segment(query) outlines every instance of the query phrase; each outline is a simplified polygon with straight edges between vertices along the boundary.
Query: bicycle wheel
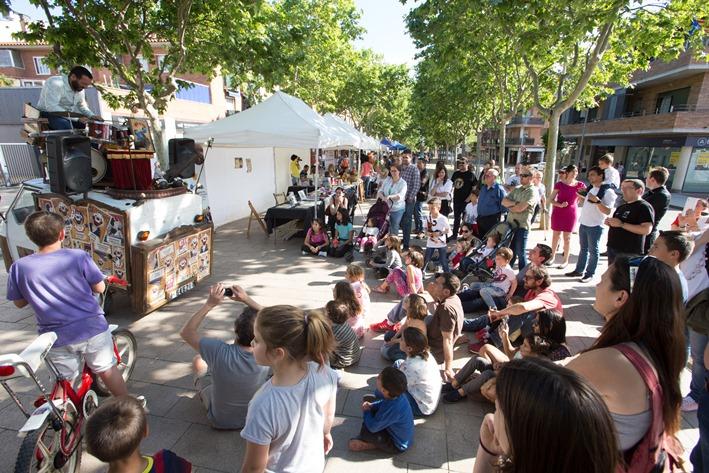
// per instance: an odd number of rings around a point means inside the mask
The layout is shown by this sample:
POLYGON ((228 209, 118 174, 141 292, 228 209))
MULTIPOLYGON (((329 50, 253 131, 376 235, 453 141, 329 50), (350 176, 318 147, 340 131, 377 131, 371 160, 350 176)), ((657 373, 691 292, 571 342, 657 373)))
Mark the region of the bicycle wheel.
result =
MULTIPOLYGON (((134 368, 137 357, 137 342, 133 334, 128 329, 117 329, 112 334, 120 359, 117 366, 125 382, 128 382, 134 368)), ((100 396, 105 397, 110 395, 110 392, 99 376, 93 373, 93 390, 100 396)))
MULTIPOLYGON (((56 419, 50 414, 40 428, 27 434, 22 443, 16 460, 14 473, 79 473, 82 453, 82 442, 80 438, 74 440, 76 447, 68 458, 61 452, 61 429, 55 430, 56 419)), ((65 424, 64 428, 70 431, 75 428, 78 415, 75 406, 68 400, 62 411, 65 424)), ((80 435, 80 432, 72 432, 68 435, 80 435)))

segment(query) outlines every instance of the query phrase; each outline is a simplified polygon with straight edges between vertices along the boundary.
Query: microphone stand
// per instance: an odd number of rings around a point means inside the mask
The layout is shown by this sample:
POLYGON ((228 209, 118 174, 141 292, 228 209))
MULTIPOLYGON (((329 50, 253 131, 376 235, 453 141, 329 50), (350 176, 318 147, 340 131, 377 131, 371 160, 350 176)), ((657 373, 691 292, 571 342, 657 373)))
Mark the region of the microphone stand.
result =
POLYGON ((204 157, 203 162, 201 166, 200 171, 195 182, 195 186, 192 194, 196 194, 201 177, 209 150, 213 147, 214 138, 213 137, 208 140, 207 144, 207 148, 204 153, 204 157))

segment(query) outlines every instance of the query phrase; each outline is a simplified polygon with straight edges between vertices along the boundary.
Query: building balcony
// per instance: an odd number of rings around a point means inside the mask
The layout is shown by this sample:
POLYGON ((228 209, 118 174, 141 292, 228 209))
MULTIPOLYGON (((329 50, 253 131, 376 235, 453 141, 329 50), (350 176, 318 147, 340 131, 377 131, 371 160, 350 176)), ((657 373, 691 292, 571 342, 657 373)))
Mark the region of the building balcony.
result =
POLYGON ((508 145, 534 145, 536 141, 532 138, 526 138, 512 137, 510 138, 506 138, 505 140, 505 144, 508 145))
POLYGON ((529 116, 514 116, 510 121, 507 126, 509 127, 514 126, 544 126, 545 122, 544 118, 529 116))
POLYGON ((709 123, 709 108, 699 108, 691 105, 675 107, 668 113, 647 113, 643 111, 627 113, 618 118, 584 123, 567 124, 560 127, 560 132, 564 137, 595 136, 606 136, 623 135, 646 134, 654 132, 671 133, 706 132, 707 128, 703 124, 709 123))

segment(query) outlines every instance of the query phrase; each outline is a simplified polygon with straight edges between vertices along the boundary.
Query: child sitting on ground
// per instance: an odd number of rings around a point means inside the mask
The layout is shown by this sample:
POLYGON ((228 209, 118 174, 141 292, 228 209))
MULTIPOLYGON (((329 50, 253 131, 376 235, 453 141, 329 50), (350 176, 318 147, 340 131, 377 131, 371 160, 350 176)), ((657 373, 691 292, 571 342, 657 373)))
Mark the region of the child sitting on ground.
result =
POLYGON ((365 281, 365 273, 363 268, 356 264, 349 264, 346 270, 346 279, 351 285, 356 297, 362 308, 362 313, 365 321, 368 315, 371 303, 369 294, 371 290, 365 281))
POLYGON ((455 247, 455 251, 451 255, 450 259, 449 266, 451 270, 457 270, 461 262, 465 257, 470 255, 472 249, 470 241, 460 239, 456 241, 455 247))
POLYGON ((125 395, 106 399, 87 420, 85 436, 88 453, 103 462, 109 463, 109 472, 122 473, 132 473, 136 472, 151 473, 188 473, 192 471, 192 467, 190 463, 169 450, 162 450, 151 456, 142 455, 140 451, 140 443, 148 434, 147 418, 143 407, 137 399, 131 396, 125 395))
POLYGON ((333 291, 334 300, 347 305, 350 310, 350 317, 346 320, 357 336, 359 338, 363 337, 365 332, 365 322, 363 308, 358 300, 354 291, 350 283, 346 281, 340 281, 335 284, 333 291))
POLYGON ((385 280, 373 291, 385 294, 389 291, 390 285, 394 286, 399 296, 404 297, 409 294, 417 294, 423 292, 423 275, 422 271, 423 265, 423 257, 419 252, 411 251, 407 251, 404 255, 405 271, 402 267, 392 269, 387 276, 385 280))
POLYGON ((369 266, 375 269, 378 278, 385 278, 393 268, 402 267, 401 248, 401 242, 399 237, 394 235, 390 235, 383 239, 386 250, 386 260, 383 262, 377 262, 376 259, 368 261, 369 266))
POLYGON ((417 328, 409 327, 402 330, 402 336, 400 342, 401 349, 406 353, 406 359, 395 361, 394 366, 401 370, 406 376, 408 389, 405 394, 411 405, 412 411, 415 417, 426 416, 433 414, 437 407, 441 390, 441 378, 437 363, 430 353, 426 333, 417 328))
POLYGON ((353 451, 361 451, 378 449, 393 454, 403 453, 412 445, 414 430, 413 416, 410 403, 405 395, 407 387, 406 375, 395 367, 385 367, 377 378, 377 389, 374 396, 365 396, 362 403, 363 417, 363 423, 359 435, 349 441, 349 449, 353 451))
POLYGON ((327 233, 324 229, 323 224, 318 220, 313 220, 311 223, 311 227, 307 232, 303 245, 301 248, 303 255, 312 255, 327 256, 327 252, 329 247, 329 239, 327 233))
POLYGON ((347 322, 352 315, 350 307, 345 303, 334 301, 329 301, 325 307, 325 311, 332 324, 332 329, 336 344, 334 351, 330 355, 330 367, 337 369, 341 369, 358 363, 361 355, 361 348, 359 344, 358 338, 355 333, 347 322))
POLYGON ((379 231, 373 218, 369 218, 366 225, 362 231, 362 236, 358 236, 355 243, 359 249, 360 254, 361 253, 372 250, 374 246, 377 242, 377 236, 379 231))
MULTIPOLYGON (((402 300, 401 321, 397 321, 392 325, 393 329, 386 332, 384 336, 384 343, 380 350, 382 357, 393 362, 406 358, 407 354, 401 349, 399 344, 403 331, 407 328, 416 328, 422 331, 425 336, 427 333, 427 327, 425 321, 428 314, 428 309, 425 298, 416 294, 411 294, 402 300), (396 327, 401 324, 400 328, 396 327)), ((387 318, 384 322, 388 324, 389 320, 387 318)))

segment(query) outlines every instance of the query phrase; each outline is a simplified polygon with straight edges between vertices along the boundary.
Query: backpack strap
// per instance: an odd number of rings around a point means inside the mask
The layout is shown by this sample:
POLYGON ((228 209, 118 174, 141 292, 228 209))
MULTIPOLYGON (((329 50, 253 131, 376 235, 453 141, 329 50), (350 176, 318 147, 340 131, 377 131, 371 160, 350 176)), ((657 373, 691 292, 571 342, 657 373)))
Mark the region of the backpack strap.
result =
POLYGON ((628 344, 620 344, 613 347, 628 359, 641 376, 651 395, 651 404, 652 422, 649 430, 647 434, 652 440, 651 447, 653 452, 661 442, 661 438, 664 433, 664 425, 662 401, 663 395, 663 390, 655 373, 652 367, 639 352, 635 348, 628 344))

